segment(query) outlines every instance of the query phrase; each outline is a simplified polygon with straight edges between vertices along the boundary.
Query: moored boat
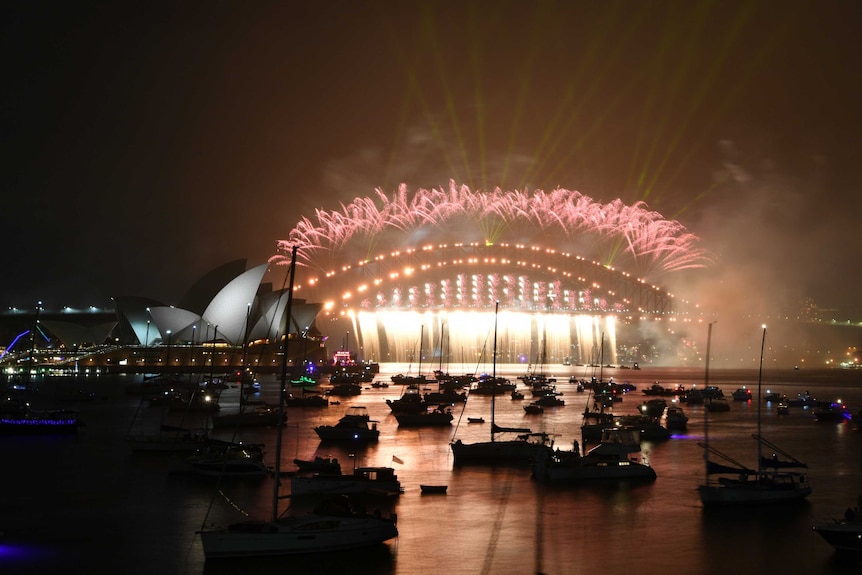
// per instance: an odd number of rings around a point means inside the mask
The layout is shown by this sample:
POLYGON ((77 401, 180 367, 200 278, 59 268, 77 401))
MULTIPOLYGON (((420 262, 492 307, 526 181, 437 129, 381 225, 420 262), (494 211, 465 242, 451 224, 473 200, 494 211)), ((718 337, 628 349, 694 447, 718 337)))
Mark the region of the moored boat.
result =
POLYGON ((325 494, 380 495, 386 496, 399 495, 402 491, 401 485, 392 467, 356 467, 351 474, 328 474, 318 473, 309 477, 301 476, 295 476, 291 478, 291 497, 325 494))
POLYGON ((420 427, 445 426, 450 425, 454 417, 449 408, 441 405, 435 409, 417 413, 395 413, 394 415, 398 423, 399 427, 420 427))
MULTIPOLYGON (((719 506, 733 506, 786 503, 803 499, 812 492, 805 471, 799 471, 807 466, 761 436, 761 394, 763 358, 767 327, 763 326, 760 355, 760 370, 758 376, 757 403, 757 434, 752 436, 757 442, 757 465, 755 469, 748 468, 709 444, 708 417, 705 417, 705 441, 699 445, 707 451, 705 481, 697 487, 704 507, 719 506), (769 448, 773 455, 769 458, 762 456, 764 446, 769 448), (714 459, 710 459, 711 454, 725 463, 720 463, 714 459)), ((706 380, 709 372, 709 353, 712 324, 710 322, 707 347, 706 380)))
POLYGON ((321 425, 313 428, 321 440, 328 441, 373 442, 378 440, 379 434, 377 423, 371 420, 364 406, 355 406, 349 408, 346 414, 334 425, 321 425))
POLYGON ((313 460, 304 460, 295 458, 293 461, 297 466, 299 473, 318 473, 341 474, 341 467, 337 458, 316 456, 313 460))
POLYGON ((77 433, 79 425, 78 411, 60 409, 54 410, 33 410, 27 402, 12 398, 8 398, 0 408, 0 434, 5 435, 63 434, 70 434, 77 433))
POLYGON ((397 519, 394 514, 385 517, 379 512, 368 513, 352 506, 346 496, 322 501, 310 514, 280 517, 272 521, 249 521, 233 524, 226 528, 199 531, 205 556, 209 559, 236 557, 256 557, 330 552, 356 549, 378 544, 398 536, 396 524, 397 519))
POLYGON ((264 463, 262 445, 224 442, 210 440, 196 453, 188 457, 186 461, 193 471, 199 475, 241 478, 262 478, 272 472, 264 463))
POLYGON ((572 451, 556 451, 545 453, 543 458, 536 460, 533 465, 534 475, 540 481, 559 484, 601 480, 654 480, 657 474, 645 460, 637 456, 641 450, 638 430, 630 427, 612 427, 604 430, 601 441, 582 456, 576 441, 572 451))
POLYGON ((446 494, 448 487, 447 485, 434 485, 420 484, 420 489, 422 494, 446 494))
MULTIPOLYGON (((848 508, 845 512, 843 518, 821 523, 814 526, 812 530, 816 532, 838 552, 858 554, 862 552, 862 519, 858 507, 854 509, 848 508)), ((862 503, 862 497, 860 497, 860 503, 862 503)))

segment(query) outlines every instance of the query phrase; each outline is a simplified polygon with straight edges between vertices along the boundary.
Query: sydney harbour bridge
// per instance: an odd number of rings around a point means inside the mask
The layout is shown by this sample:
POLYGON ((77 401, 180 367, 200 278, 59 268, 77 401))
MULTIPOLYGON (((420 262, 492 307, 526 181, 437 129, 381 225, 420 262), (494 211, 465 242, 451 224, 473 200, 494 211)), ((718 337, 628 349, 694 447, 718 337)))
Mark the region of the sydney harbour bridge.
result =
POLYGON ((351 347, 365 360, 388 362, 466 363, 490 362, 496 306, 498 302, 498 361, 505 363, 595 363, 602 360, 616 363, 621 327, 647 322, 673 322, 679 318, 676 299, 662 288, 577 255, 542 247, 510 244, 433 244, 379 254, 367 261, 328 273, 303 285, 303 297, 324 303, 323 311, 317 318, 318 328, 334 337, 343 336, 336 346, 351 347))
POLYGON ((329 337, 328 348, 350 349, 360 360, 446 366, 451 363, 488 365, 492 362, 493 334, 496 323, 498 360, 503 363, 633 363, 643 358, 645 334, 660 336, 679 330, 679 322, 690 321, 687 306, 662 287, 610 264, 612 252, 627 269, 641 269, 655 276, 704 265, 703 253, 692 246, 693 237, 679 225, 641 207, 624 206, 620 201, 601 205, 575 192, 557 190, 551 194, 508 192, 481 193, 453 187, 448 190, 424 190, 387 197, 380 193, 377 203, 362 197, 338 212, 318 212, 317 222, 306 219, 279 245, 283 255, 296 244, 303 262, 297 274, 298 294, 307 300, 325 304, 316 321, 318 329, 329 337), (460 237, 473 237, 462 242, 448 240, 460 237), (526 241, 508 241, 516 235, 526 241))

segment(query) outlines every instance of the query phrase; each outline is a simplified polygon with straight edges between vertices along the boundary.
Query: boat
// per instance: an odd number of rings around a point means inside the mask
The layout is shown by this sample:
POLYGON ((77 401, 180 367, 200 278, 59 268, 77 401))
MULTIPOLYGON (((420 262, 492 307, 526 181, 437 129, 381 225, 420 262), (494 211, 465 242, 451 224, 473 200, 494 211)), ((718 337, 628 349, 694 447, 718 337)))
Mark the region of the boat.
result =
POLYGON ((662 398, 656 398, 643 402, 639 408, 640 413, 651 418, 660 418, 664 413, 667 406, 667 401, 662 398))
POLYGON ((752 394, 751 390, 745 387, 737 389, 733 391, 731 395, 734 401, 750 401, 752 398, 752 394))
POLYGON ((434 485, 420 484, 420 489, 422 494, 446 494, 448 487, 447 485, 434 485))
POLYGON ((711 399, 707 399, 704 404, 705 411, 711 413, 726 412, 731 410, 730 405, 725 398, 713 398, 711 399))
POLYGON ((263 446, 259 444, 247 444, 209 440, 200 450, 186 459, 187 463, 195 473, 205 476, 259 478, 269 475, 271 471, 265 464, 263 460, 263 446))
POLYGON ((669 430, 660 424, 658 419, 642 415, 635 415, 627 415, 615 416, 614 420, 616 425, 621 426, 633 427, 638 429, 640 434, 640 439, 647 441, 665 441, 671 438, 671 434, 669 430))
POLYGON ((807 408, 811 407, 815 408, 821 405, 821 401, 813 398, 807 390, 804 394, 798 393, 796 398, 787 400, 789 407, 798 407, 807 408))
POLYGON ((208 392, 195 390, 188 394, 181 392, 170 391, 165 393, 162 397, 152 399, 150 404, 159 405, 167 405, 169 412, 200 413, 214 413, 220 410, 217 396, 208 392))
POLYGON ((548 394, 540 397, 532 403, 544 407, 557 407, 565 405, 565 401, 553 394, 548 394))
MULTIPOLYGON (((257 557, 330 552, 363 548, 378 545, 398 536, 395 514, 385 517, 379 512, 369 513, 353 507, 345 496, 320 502, 311 513, 296 516, 280 515, 278 505, 279 499, 281 451, 284 426, 278 426, 275 470, 271 506, 271 517, 267 520, 251 520, 233 524, 222 528, 214 527, 199 530, 205 557, 209 559, 236 557, 257 557)), ((283 390, 286 386, 287 377, 288 337, 284 337, 282 346, 283 352, 281 379, 282 391, 279 402, 279 409, 284 410, 283 390)), ((297 248, 293 246, 290 268, 290 280, 286 316, 291 318, 291 313, 297 248)))
MULTIPOLYGON (((812 529, 839 552, 857 554, 862 553, 862 519, 858 506, 854 508, 846 508, 843 518, 833 520, 815 525, 812 529)), ((858 502, 862 505, 862 495, 858 502)))
POLYGON ((279 517, 270 521, 248 521, 234 524, 222 529, 203 530, 199 532, 206 559, 254 557, 326 553, 364 548, 380 544, 398 536, 395 514, 384 516, 378 512, 368 513, 361 508, 353 506, 346 495, 321 501, 312 512, 304 515, 279 517))
POLYGON ((288 407, 328 407, 330 403, 326 397, 315 393, 307 394, 304 390, 301 396, 295 396, 290 393, 285 393, 284 405, 288 407))
POLYGON ((385 401, 393 414, 404 413, 420 413, 426 411, 430 405, 418 392, 412 391, 403 394, 399 399, 386 399, 385 401))
POLYGON ((126 437, 127 444, 133 452, 158 452, 191 453, 200 449, 207 438, 207 430, 194 431, 183 427, 162 424, 158 433, 134 435, 130 433, 126 437))
POLYGON ((641 391, 645 396, 672 396, 684 393, 685 389, 673 388, 666 388, 660 385, 657 381, 648 388, 641 391))
POLYGON ((467 417, 468 423, 484 423, 485 421, 486 420, 482 417, 467 417))
POLYGON ((298 473, 318 473, 341 474, 341 467, 337 458, 316 456, 313 460, 304 460, 296 458, 293 460, 298 469, 298 473))
POLYGON ((477 379, 474 386, 470 387, 469 394, 476 395, 494 396, 512 392, 517 389, 517 385, 506 378, 494 375, 482 374, 477 379))
POLYGON ((646 460, 634 455, 641 453, 639 430, 632 427, 611 427, 604 430, 599 443, 581 455, 579 449, 578 443, 574 442, 573 451, 555 450, 534 463, 534 475, 538 480, 554 484, 575 483, 583 481, 610 480, 656 480, 656 473, 646 460))
POLYGON ((852 418, 852 416, 844 403, 839 399, 836 402, 824 403, 814 409, 814 416, 817 422, 843 422, 852 418))
POLYGON ((339 397, 347 397, 361 394, 362 388, 361 384, 357 383, 348 382, 346 383, 338 383, 333 385, 330 389, 326 391, 327 395, 339 397))
POLYGON ((0 435, 70 434, 77 433, 79 426, 78 412, 73 410, 59 409, 46 409, 42 410, 32 409, 29 403, 22 399, 7 397, 0 409, 0 435))
POLYGON ((524 407, 525 413, 530 414, 542 414, 544 411, 544 407, 537 402, 532 402, 524 407))
MULTIPOLYGON (((551 449, 553 442, 547 433, 532 433, 530 429, 524 428, 511 428, 497 426, 495 422, 495 405, 496 393, 491 393, 491 423, 489 440, 472 443, 464 443, 460 438, 450 444, 453 455, 453 461, 456 466, 467 464, 501 464, 528 465, 543 452, 551 449), (498 439, 496 435, 504 432, 517 434, 514 439, 504 440, 498 439)), ((493 343, 493 370, 490 380, 497 382, 496 371, 497 343, 497 318, 499 302, 495 306, 494 338, 493 343)))
POLYGON ((349 474, 333 474, 317 473, 310 476, 297 476, 291 477, 291 497, 297 497, 309 495, 334 495, 338 494, 355 495, 373 495, 386 496, 399 495, 402 491, 401 485, 393 468, 389 467, 357 467, 349 474))
POLYGON ((683 430, 687 428, 688 417, 683 410, 683 409, 677 406, 669 406, 665 414, 665 425, 668 430, 683 430))
POLYGON ((322 425, 313 428, 321 440, 328 441, 375 442, 379 440, 379 431, 377 427, 377 422, 371 420, 366 407, 362 406, 349 407, 345 415, 334 425, 322 425))
POLYGON ((222 414, 211 416, 213 428, 240 427, 273 427, 286 422, 286 415, 279 413, 279 409, 275 406, 263 405, 257 405, 250 409, 246 407, 241 407, 239 412, 226 414, 222 414))
MULTIPOLYGON (((704 443, 698 444, 706 450, 705 482, 697 487, 704 507, 743 505, 753 505, 770 503, 777 504, 801 500, 811 493, 806 473, 800 470, 808 467, 761 436, 762 371, 766 329, 763 325, 757 396, 757 434, 753 434, 757 447, 757 469, 748 468, 709 444, 708 423, 709 418, 705 414, 704 443), (764 445, 772 451, 772 458, 764 457, 762 453, 764 445), (715 456, 725 462, 720 464, 709 456, 715 456), (780 454, 785 459, 778 459, 780 454)), ((706 362, 706 378, 708 382, 709 353, 713 321, 709 326, 706 362)))
POLYGON ((450 425, 454 417, 449 407, 441 405, 435 409, 431 409, 417 413, 395 413, 394 415, 398 423, 399 427, 422 427, 445 426, 450 425))

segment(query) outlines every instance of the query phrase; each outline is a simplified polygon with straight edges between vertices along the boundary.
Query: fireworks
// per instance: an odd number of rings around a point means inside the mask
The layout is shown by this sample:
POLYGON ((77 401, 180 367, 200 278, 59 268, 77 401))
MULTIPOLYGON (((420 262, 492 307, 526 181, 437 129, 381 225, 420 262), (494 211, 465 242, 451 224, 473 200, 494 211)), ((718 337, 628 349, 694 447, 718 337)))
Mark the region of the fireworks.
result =
POLYGON ((377 188, 375 198, 357 198, 337 211, 316 210, 316 222, 304 217, 290 233, 288 239, 278 242, 279 253, 271 259, 275 263, 283 263, 292 246, 298 246, 305 265, 312 265, 327 253, 330 258, 361 241, 374 242, 384 233, 403 234, 405 238, 418 230, 431 228, 442 230, 449 224, 468 221, 475 224, 475 229, 482 232, 484 241, 491 243, 507 239, 506 234, 554 236, 562 243, 569 241, 599 251, 598 257, 606 264, 628 267, 645 277, 655 277, 664 273, 703 266, 709 261, 705 252, 697 246, 699 239, 678 222, 664 219, 658 212, 648 210, 643 201, 628 206, 618 199, 604 205, 576 191, 556 189, 549 193, 539 190, 534 192, 510 191, 475 192, 452 181, 447 189, 420 189, 411 194, 404 183, 390 197, 377 188))

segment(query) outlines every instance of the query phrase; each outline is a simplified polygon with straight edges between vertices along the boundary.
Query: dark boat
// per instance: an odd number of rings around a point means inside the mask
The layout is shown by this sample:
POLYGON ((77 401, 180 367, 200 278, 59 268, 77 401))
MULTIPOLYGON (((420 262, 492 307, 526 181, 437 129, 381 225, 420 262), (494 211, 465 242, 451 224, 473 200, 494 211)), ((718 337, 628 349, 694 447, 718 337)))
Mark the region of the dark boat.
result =
POLYGON ((299 473, 317 473, 340 474, 342 470, 337 458, 316 456, 313 460, 308 460, 294 459, 293 461, 297 465, 299 473))
POLYGON ((450 409, 441 405, 437 409, 429 410, 418 413, 395 413, 394 415, 398 423, 399 427, 421 427, 444 426, 450 425, 454 417, 450 409))
POLYGON ((445 494, 447 491, 448 485, 430 485, 420 484, 420 489, 422 494, 445 494))
POLYGON ((77 432, 79 424, 77 411, 67 410, 35 410, 30 408, 29 404, 23 401, 14 399, 7 399, 0 408, 0 434, 5 435, 61 434, 72 434, 77 432))
POLYGON ((845 512, 842 520, 834 519, 830 522, 815 525, 813 528, 819 535, 839 552, 857 554, 862 553, 862 518, 860 518, 858 508, 854 509, 848 508, 845 512))
POLYGON ((378 441, 379 433, 376 422, 371 420, 364 406, 355 406, 348 409, 347 413, 334 425, 323 425, 315 427, 314 430, 322 441, 348 441, 353 442, 378 441))

